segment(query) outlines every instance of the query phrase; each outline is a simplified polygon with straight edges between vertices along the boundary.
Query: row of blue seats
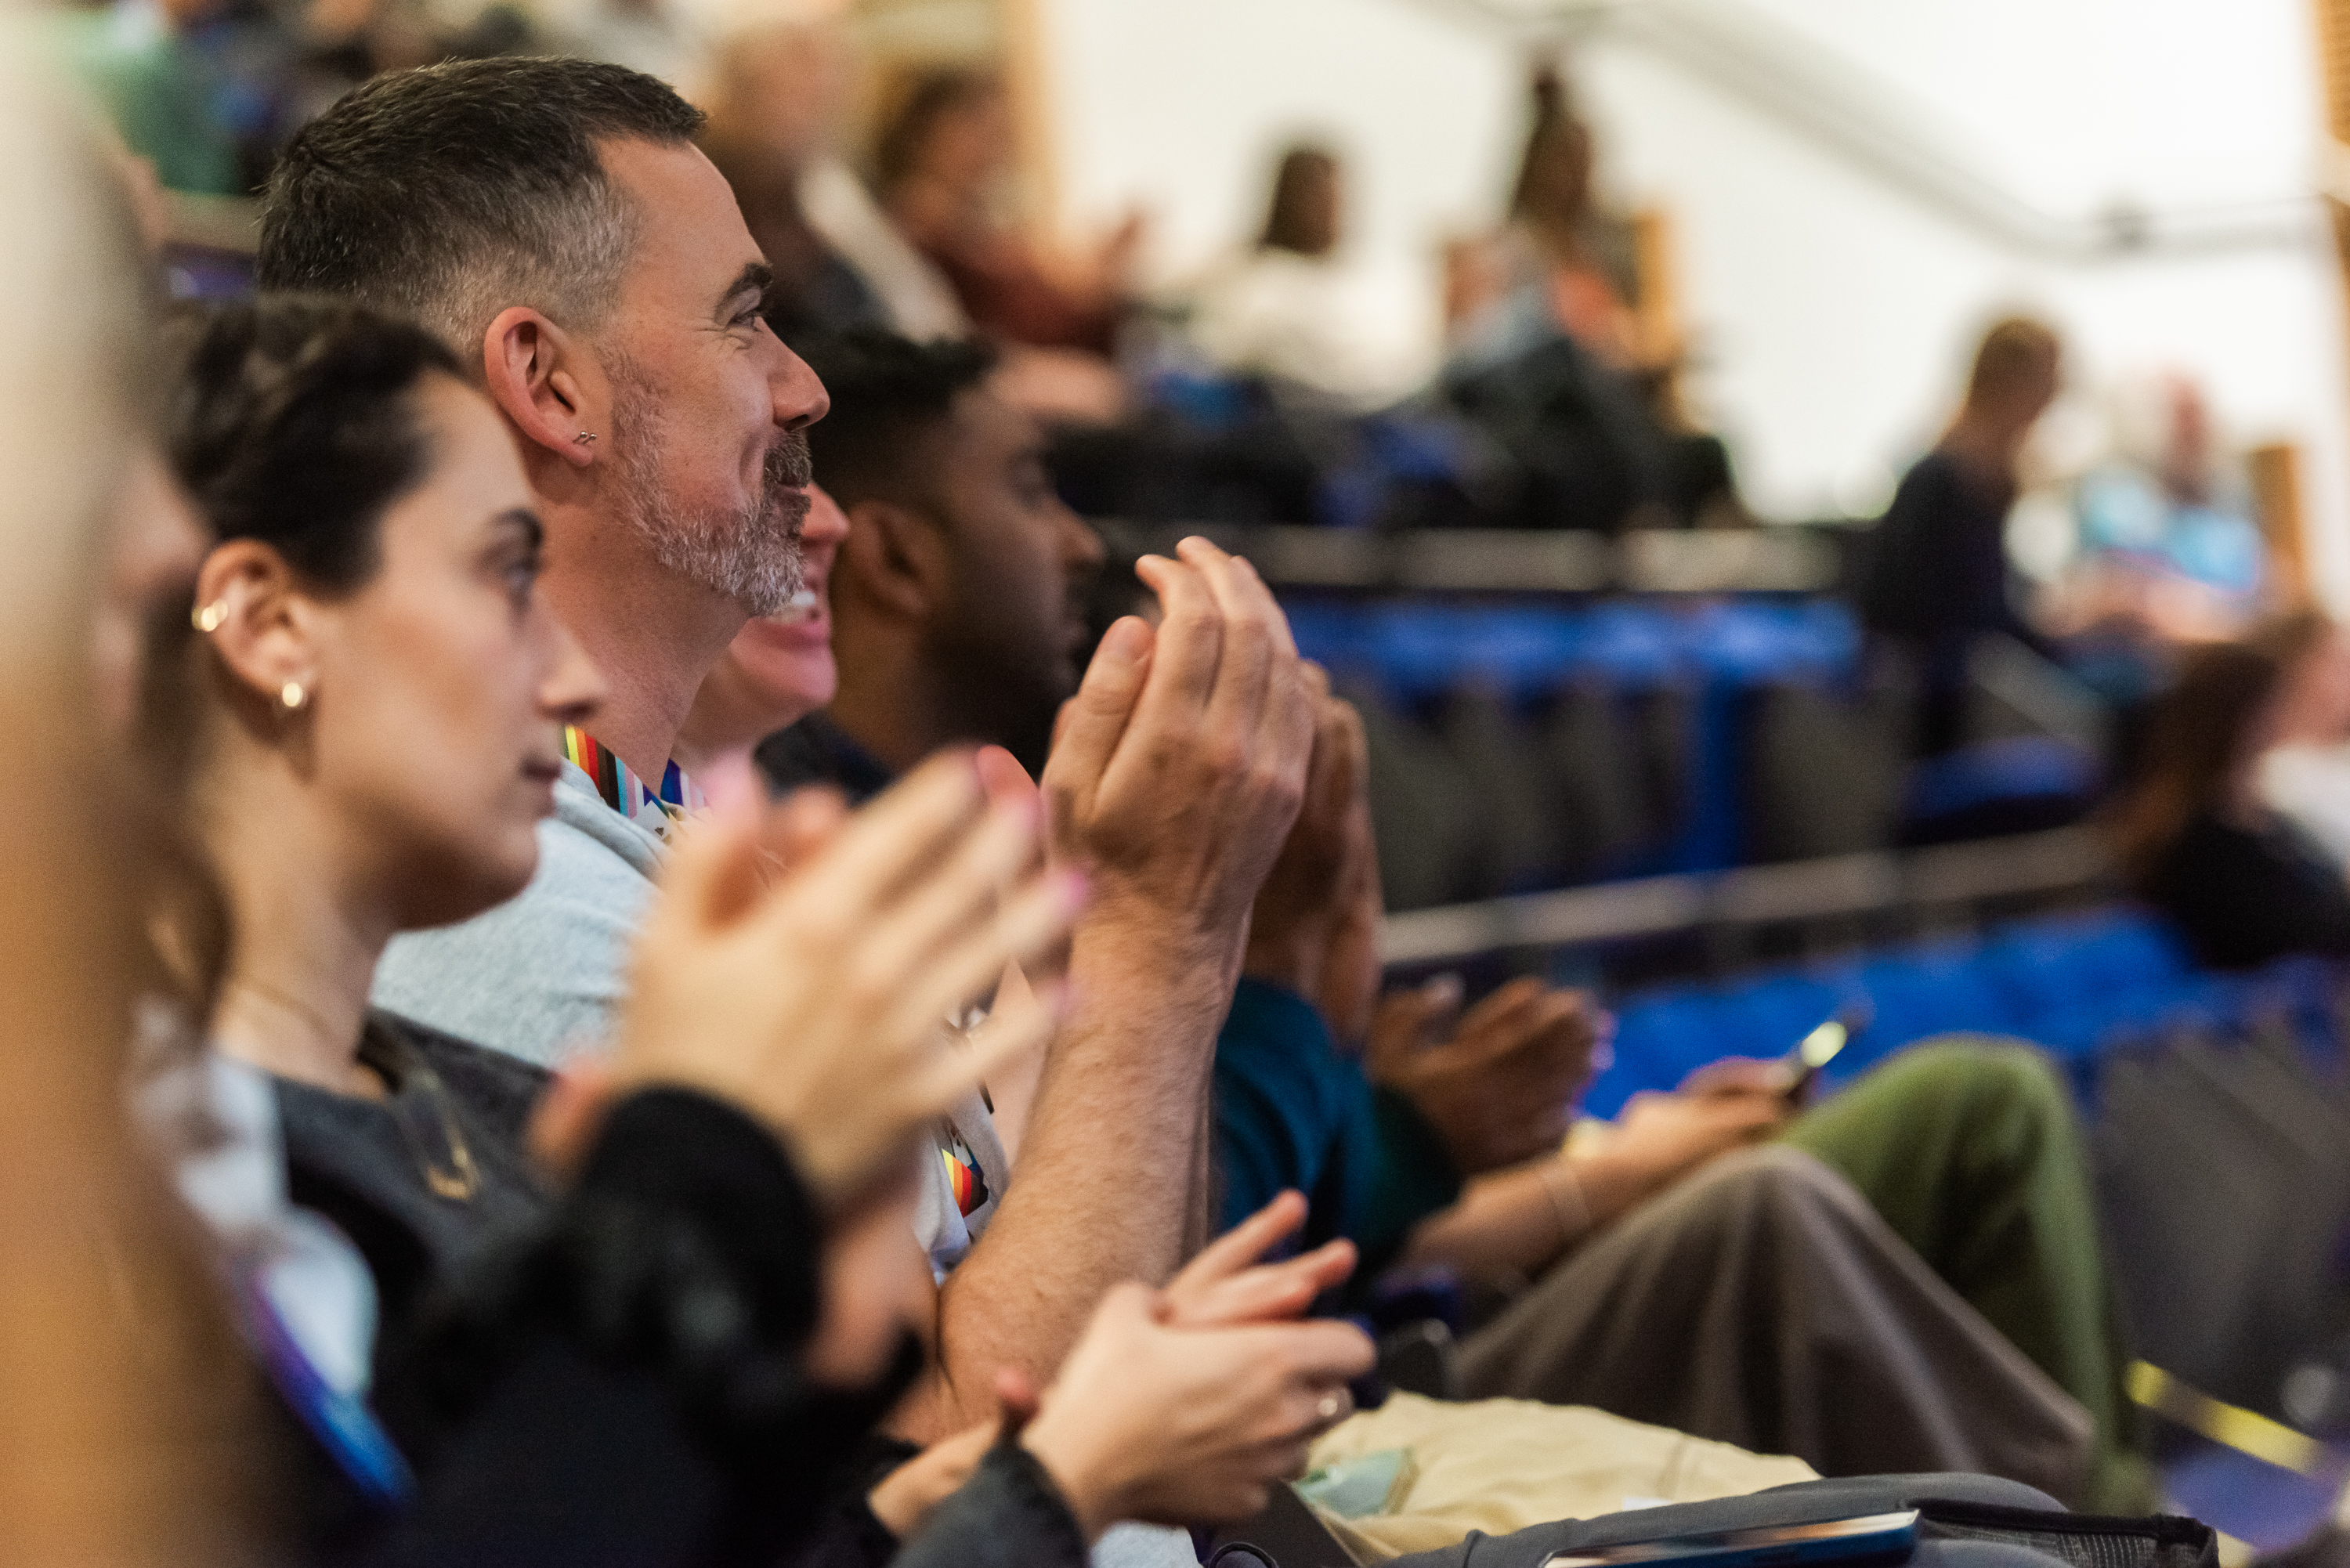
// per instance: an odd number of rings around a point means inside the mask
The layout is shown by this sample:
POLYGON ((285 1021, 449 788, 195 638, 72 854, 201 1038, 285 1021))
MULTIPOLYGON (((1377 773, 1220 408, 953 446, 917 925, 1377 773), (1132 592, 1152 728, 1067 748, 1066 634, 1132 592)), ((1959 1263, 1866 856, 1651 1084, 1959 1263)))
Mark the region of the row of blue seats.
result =
POLYGON ((2098 1056, 2132 1039, 2183 1028, 2240 1028, 2255 1013, 2290 1012, 2303 1039, 2330 1039, 2334 1032, 2328 968, 2310 961, 2289 960, 2251 974, 2220 974, 2197 968, 2175 932, 2150 912, 2119 908, 2024 920, 1976 940, 1930 941, 1891 951, 1773 972, 1726 985, 1677 988, 1634 996, 1619 1007, 1613 1061, 1596 1079, 1583 1103, 1588 1115, 1613 1116, 1636 1092, 1673 1088, 1694 1068, 1726 1055, 1766 1057, 1783 1054, 1824 1020, 1856 1007, 1871 1017, 1870 1024, 1822 1075, 1827 1087, 1847 1081, 1902 1046, 1944 1033, 1972 1032, 2029 1039, 2065 1063, 2085 1096, 2093 1089, 2098 1056))
POLYGON ((1526 699, 1583 679, 1629 689, 1719 682, 1740 686, 1773 681, 1823 682, 1847 680, 1858 668, 1861 637, 1851 608, 1839 600, 1751 598, 1698 602, 1621 599, 1578 607, 1451 604, 1413 601, 1360 602, 1297 598, 1285 605, 1302 651, 1338 672, 1371 679, 1398 701, 1416 701, 1474 682, 1526 699))

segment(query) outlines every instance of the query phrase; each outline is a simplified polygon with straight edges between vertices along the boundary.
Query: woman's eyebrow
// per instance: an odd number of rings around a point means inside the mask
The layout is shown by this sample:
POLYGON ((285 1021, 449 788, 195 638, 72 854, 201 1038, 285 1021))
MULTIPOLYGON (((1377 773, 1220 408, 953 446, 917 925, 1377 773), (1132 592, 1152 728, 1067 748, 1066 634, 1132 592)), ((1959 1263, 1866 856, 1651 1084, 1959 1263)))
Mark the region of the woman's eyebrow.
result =
POLYGON ((536 513, 529 507, 517 506, 499 513, 491 521, 492 529, 520 531, 531 547, 537 548, 543 545, 545 534, 543 523, 536 513))

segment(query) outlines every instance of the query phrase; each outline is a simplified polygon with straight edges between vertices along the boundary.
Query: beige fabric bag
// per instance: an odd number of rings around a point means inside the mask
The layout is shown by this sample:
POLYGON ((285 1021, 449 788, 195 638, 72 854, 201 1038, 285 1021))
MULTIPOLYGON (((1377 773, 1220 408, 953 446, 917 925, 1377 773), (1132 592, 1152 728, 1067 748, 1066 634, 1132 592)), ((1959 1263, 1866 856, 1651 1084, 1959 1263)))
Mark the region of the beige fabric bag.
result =
POLYGON ((1454 1404, 1397 1392, 1381 1407, 1342 1422, 1314 1445, 1311 1462, 1316 1468, 1389 1449, 1409 1450, 1417 1474, 1397 1501, 1397 1512, 1348 1521, 1321 1516, 1359 1563, 1451 1545, 1472 1529, 1500 1535, 1546 1521, 1607 1514, 1647 1501, 1687 1501, 1736 1495, 1815 1478, 1815 1471, 1799 1459, 1752 1454, 1732 1446, 1614 1417, 1596 1409, 1499 1398, 1454 1404))

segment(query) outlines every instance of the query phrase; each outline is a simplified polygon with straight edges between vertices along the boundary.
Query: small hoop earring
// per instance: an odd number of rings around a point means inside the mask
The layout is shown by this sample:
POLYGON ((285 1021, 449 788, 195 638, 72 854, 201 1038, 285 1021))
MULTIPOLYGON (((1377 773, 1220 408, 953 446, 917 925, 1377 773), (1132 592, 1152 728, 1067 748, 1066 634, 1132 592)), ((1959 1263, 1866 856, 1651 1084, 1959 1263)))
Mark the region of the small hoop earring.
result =
POLYGON ((585 431, 581 431, 573 438, 574 443, 585 446, 593 444, 598 438, 595 432, 585 431))
POLYGON ((200 632, 208 634, 216 630, 225 620, 227 614, 226 601, 224 597, 211 602, 193 610, 191 618, 192 626, 200 632))
POLYGON ((288 680, 283 686, 279 694, 280 700, 285 709, 291 712, 300 711, 307 702, 308 694, 303 683, 297 680, 288 680))

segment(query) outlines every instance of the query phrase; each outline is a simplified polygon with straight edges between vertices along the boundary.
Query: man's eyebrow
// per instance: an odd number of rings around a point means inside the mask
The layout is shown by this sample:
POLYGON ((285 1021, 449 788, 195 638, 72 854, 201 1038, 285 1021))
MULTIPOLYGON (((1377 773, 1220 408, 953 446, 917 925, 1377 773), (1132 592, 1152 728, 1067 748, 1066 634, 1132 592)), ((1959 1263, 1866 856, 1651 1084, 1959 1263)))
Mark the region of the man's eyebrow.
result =
POLYGON ((747 291, 764 297, 773 282, 775 275, 771 266, 763 260, 747 264, 719 296, 714 314, 722 317, 726 315, 730 305, 747 291))

